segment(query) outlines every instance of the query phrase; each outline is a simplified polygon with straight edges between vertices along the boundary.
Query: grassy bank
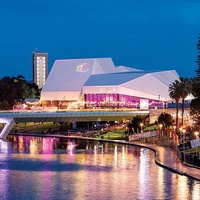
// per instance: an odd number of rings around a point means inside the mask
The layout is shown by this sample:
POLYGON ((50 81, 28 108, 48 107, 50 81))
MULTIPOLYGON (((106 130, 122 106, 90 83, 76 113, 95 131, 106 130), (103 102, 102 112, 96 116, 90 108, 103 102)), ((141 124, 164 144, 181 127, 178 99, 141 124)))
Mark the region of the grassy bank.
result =
POLYGON ((60 127, 60 124, 58 123, 49 122, 41 123, 37 123, 30 122, 26 123, 23 123, 15 124, 12 130, 10 131, 14 133, 17 129, 19 131, 17 132, 26 133, 24 132, 29 133, 39 133, 46 132, 50 130, 52 131, 54 130, 59 131, 60 127))

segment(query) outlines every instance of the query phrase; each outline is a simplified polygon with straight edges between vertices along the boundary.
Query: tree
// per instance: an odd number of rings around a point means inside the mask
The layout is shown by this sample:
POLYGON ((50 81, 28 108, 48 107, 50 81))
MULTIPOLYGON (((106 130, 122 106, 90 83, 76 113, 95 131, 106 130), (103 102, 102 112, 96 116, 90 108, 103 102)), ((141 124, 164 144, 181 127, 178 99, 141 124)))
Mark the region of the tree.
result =
MULTIPOLYGON (((16 101, 22 101, 26 98, 35 98, 40 96, 40 91, 38 87, 35 83, 28 83, 24 78, 22 75, 20 75, 16 77, 10 77, 6 76, 1 79, 0 82, 0 102, 6 101, 9 105, 10 106, 5 106, 4 110, 9 108, 9 109, 13 107, 16 101)), ((3 105, 5 105, 4 103, 3 105)))
POLYGON ((141 124, 141 123, 145 125, 147 125, 145 124, 149 122, 147 122, 149 118, 148 114, 147 116, 142 116, 136 115, 138 116, 133 117, 132 124, 131 122, 131 127, 129 127, 134 129, 134 133, 135 131, 137 134, 138 131, 141 132, 141 127, 142 129, 141 124))
POLYGON ((11 109, 10 105, 6 100, 2 100, 4 101, 0 102, 0 110, 7 110, 11 109))
POLYGON ((128 135, 132 135, 134 133, 133 126, 133 125, 130 121, 127 125, 128 133, 128 135))
POLYGON ((198 52, 196 63, 197 63, 197 67, 196 74, 198 79, 200 79, 200 33, 198 37, 197 50, 197 54, 198 52))
POLYGON ((190 78, 191 93, 195 98, 198 97, 198 96, 200 92, 200 79, 196 78, 198 77, 192 77, 194 78, 190 78))
POLYGON ((194 116, 198 116, 200 112, 200 79, 199 79, 196 77, 195 77, 191 79, 191 86, 192 86, 191 90, 192 90, 191 92, 194 97, 195 98, 191 101, 190 108, 190 113, 194 116))
POLYGON ((184 123, 184 115, 185 103, 185 99, 191 92, 191 88, 190 79, 186 78, 180 77, 180 81, 179 85, 180 89, 180 94, 182 101, 182 126, 184 123))
POLYGON ((173 116, 172 118, 171 114, 167 113, 163 112, 165 113, 161 113, 158 118, 158 122, 159 124, 163 124, 164 128, 165 128, 169 127, 173 125, 174 121, 173 116))
POLYGON ((192 93, 195 98, 192 100, 190 105, 191 113, 195 118, 196 122, 200 125, 200 116, 199 118, 200 114, 200 35, 198 36, 197 51, 197 57, 196 64, 197 62, 196 78, 195 76, 192 80, 192 93))
POLYGON ((190 79, 182 77, 179 77, 179 80, 174 80, 176 81, 169 85, 169 94, 170 98, 174 99, 176 102, 176 126, 178 129, 178 103, 181 98, 182 100, 182 126, 184 123, 184 113, 185 103, 185 99, 191 92, 191 83, 190 79))
POLYGON ((11 78, 11 77, 6 76, 0 80, 0 92, 1 90, 0 102, 3 102, 4 100, 8 102, 11 108, 14 105, 15 99, 19 98, 17 96, 17 92, 19 92, 19 88, 15 86, 18 86, 17 81, 16 82, 15 78, 11 78))
POLYGON ((38 87, 35 83, 29 83, 25 82, 23 86, 24 88, 24 97, 27 98, 39 98, 40 96, 40 91, 38 87))
POLYGON ((180 90, 180 82, 177 80, 174 81, 174 82, 169 85, 169 94, 170 98, 174 99, 176 103, 176 128, 178 131, 178 124, 179 126, 178 121, 178 115, 179 109, 178 104, 181 97, 180 90))

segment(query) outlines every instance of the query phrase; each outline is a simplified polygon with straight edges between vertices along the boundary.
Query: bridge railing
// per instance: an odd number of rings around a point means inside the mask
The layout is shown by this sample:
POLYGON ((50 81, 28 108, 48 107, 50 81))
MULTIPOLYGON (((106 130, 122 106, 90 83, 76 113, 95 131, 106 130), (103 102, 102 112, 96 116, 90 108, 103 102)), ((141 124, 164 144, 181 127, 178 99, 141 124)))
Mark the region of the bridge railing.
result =
POLYGON ((4 110, 0 111, 1 112, 15 112, 13 113, 20 112, 102 112, 100 111, 105 112, 105 111, 107 112, 111 112, 115 111, 113 112, 119 111, 121 112, 126 111, 124 112, 128 111, 132 111, 143 110, 145 109, 129 108, 93 108, 77 109, 61 109, 53 108, 49 107, 51 108, 37 109, 30 109, 32 110, 22 109, 6 110, 4 110))

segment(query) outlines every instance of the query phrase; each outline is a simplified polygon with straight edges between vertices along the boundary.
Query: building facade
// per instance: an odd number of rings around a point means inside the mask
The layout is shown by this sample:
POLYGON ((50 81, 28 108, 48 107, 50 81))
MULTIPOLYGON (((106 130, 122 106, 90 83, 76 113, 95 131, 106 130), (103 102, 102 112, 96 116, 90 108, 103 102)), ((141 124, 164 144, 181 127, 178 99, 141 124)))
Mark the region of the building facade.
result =
POLYGON ((33 55, 33 81, 36 85, 37 84, 40 89, 43 88, 44 85, 46 81, 48 74, 48 53, 38 52, 34 52, 33 55))
POLYGON ((179 76, 175 70, 158 71, 156 70, 147 71, 123 66, 115 66, 111 58, 93 58, 91 59, 80 59, 56 60, 52 68, 44 86, 41 92, 41 96, 40 100, 45 108, 51 106, 61 109, 76 108, 127 108, 142 109, 161 108, 165 108, 168 100, 170 100, 168 90, 170 84, 179 78, 179 76))

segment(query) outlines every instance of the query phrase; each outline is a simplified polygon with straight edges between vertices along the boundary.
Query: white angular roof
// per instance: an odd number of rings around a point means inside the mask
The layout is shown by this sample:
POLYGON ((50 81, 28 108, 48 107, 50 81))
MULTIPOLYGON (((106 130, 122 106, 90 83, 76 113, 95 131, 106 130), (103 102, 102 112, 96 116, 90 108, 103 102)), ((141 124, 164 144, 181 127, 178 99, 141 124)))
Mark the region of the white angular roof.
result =
POLYGON ((49 74, 45 84, 42 90, 42 92, 53 91, 78 91, 82 89, 82 87, 90 76, 96 74, 105 74, 109 73, 118 72, 128 71, 129 68, 121 66, 119 68, 115 67, 111 58, 95 58, 93 59, 78 59, 60 60, 56 60, 49 74))
POLYGON ((143 98, 148 98, 158 100, 158 95, 161 100, 166 101, 170 98, 168 93, 169 85, 179 77, 175 70, 171 70, 169 71, 149 71, 123 72, 108 74, 95 75, 91 75, 84 85, 82 93, 90 94, 101 93, 110 93, 114 90, 121 94, 140 97, 143 98))
POLYGON ((107 91, 113 91, 112 87, 115 87, 114 91, 118 90, 122 94, 141 97, 146 98, 157 99, 160 94, 161 100, 165 100, 170 99, 168 93, 169 84, 170 84, 180 77, 178 75, 175 70, 165 71, 145 71, 128 67, 122 66, 115 67, 111 58, 91 58, 89 59, 78 59, 60 60, 56 60, 49 74, 45 84, 41 92, 41 100, 78 100, 81 94, 88 93, 101 93, 100 91, 104 92, 107 90, 104 88, 111 88, 107 91))

